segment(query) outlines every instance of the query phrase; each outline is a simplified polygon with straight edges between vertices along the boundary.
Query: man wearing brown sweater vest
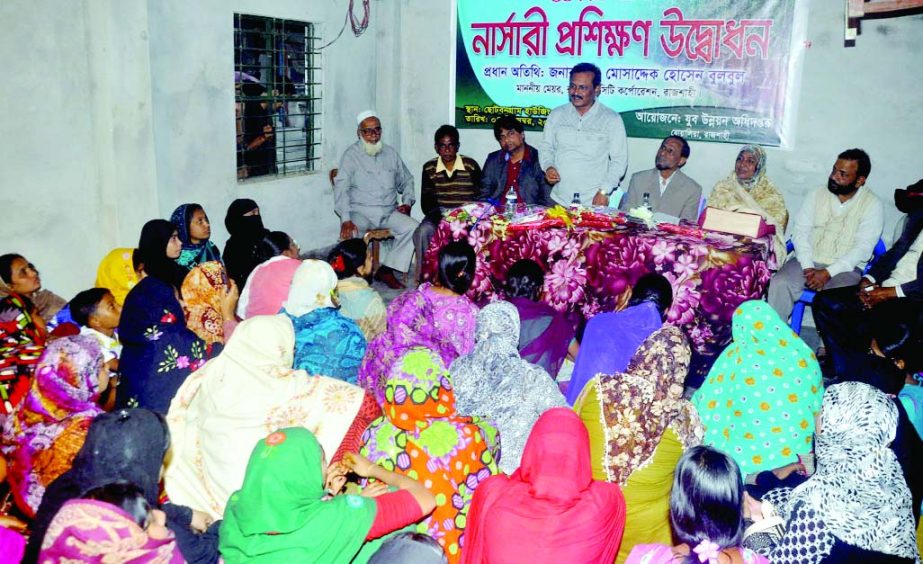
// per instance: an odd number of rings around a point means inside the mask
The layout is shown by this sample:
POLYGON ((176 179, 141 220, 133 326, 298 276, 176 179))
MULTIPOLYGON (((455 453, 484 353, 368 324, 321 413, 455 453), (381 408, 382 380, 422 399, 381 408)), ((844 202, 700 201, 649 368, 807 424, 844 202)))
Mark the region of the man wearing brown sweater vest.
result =
POLYGON ((442 217, 443 212, 470 203, 476 199, 481 173, 481 169, 476 161, 458 153, 460 145, 458 129, 450 125, 444 125, 438 128, 434 136, 434 148, 439 156, 425 163, 423 167, 421 186, 421 208, 425 217, 414 233, 414 241, 417 257, 417 265, 422 263, 424 254, 442 217))

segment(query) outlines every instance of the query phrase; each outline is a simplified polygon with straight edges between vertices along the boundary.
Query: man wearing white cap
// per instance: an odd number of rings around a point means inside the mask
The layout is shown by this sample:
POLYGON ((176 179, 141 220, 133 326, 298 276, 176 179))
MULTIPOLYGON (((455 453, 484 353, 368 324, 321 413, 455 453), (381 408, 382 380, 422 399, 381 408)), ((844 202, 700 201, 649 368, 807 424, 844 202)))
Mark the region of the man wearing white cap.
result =
POLYGON ((381 124, 376 112, 368 109, 357 116, 358 127, 357 131, 358 141, 344 151, 334 183, 335 210, 341 219, 341 239, 355 238, 370 229, 388 228, 395 237, 381 259, 382 266, 375 277, 395 289, 404 287, 394 275, 394 271, 407 272, 414 251, 413 234, 418 225, 417 221, 408 216, 415 199, 413 180, 410 172, 395 149, 381 142, 381 124), (401 195, 402 204, 398 206, 398 194, 401 195))

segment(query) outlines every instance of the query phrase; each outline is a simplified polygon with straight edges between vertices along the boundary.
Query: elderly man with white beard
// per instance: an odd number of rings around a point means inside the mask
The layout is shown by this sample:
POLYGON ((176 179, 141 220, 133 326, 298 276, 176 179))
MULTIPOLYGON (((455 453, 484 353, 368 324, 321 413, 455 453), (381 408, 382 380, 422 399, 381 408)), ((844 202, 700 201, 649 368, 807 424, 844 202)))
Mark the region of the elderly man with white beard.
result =
POLYGON ((395 271, 406 272, 409 268, 414 250, 413 234, 418 225, 417 221, 408 216, 415 199, 412 175, 396 150, 381 141, 382 126, 376 112, 368 109, 357 116, 358 127, 357 132, 358 140, 344 151, 334 183, 335 209, 341 220, 340 239, 346 239, 361 236, 366 230, 384 228, 389 229, 394 237, 381 260, 382 266, 376 274, 376 278, 395 289, 405 288, 395 276, 395 271), (403 204, 398 205, 398 194, 403 204))

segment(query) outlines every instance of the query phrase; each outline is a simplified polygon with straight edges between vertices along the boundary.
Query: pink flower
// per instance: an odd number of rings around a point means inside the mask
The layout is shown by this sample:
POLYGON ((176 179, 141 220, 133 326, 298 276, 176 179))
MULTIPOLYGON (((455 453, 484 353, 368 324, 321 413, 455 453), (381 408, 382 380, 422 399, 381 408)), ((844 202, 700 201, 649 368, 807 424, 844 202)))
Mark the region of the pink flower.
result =
POLYGON ((582 263, 575 261, 568 261, 562 260, 554 263, 545 278, 545 289, 548 303, 557 310, 563 312, 576 303, 583 300, 587 281, 586 269, 582 263))
POLYGON ((666 261, 668 262, 674 260, 674 249, 670 242, 666 240, 659 240, 651 247, 651 254, 656 265, 660 265, 666 261))
POLYGON ((189 356, 183 355, 176 358, 176 364, 177 368, 184 369, 190 367, 190 361, 189 356))
POLYGON ((673 270, 679 278, 688 278, 695 274, 699 267, 699 258, 695 253, 689 252, 684 252, 677 257, 673 265, 673 270))
POLYGON ((679 278, 671 273, 667 272, 663 274, 671 284, 674 296, 672 305, 668 313, 667 318, 669 322, 680 325, 685 325, 692 322, 695 318, 695 314, 701 298, 694 281, 687 279, 679 278))

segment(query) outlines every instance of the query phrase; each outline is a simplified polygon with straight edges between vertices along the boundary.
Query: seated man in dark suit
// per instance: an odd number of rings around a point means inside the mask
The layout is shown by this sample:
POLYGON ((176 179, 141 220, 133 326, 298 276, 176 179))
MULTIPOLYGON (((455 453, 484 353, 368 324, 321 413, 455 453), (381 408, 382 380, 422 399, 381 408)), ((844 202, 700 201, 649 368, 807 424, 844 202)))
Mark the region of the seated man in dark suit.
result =
POLYGON ((502 116, 494 123, 494 134, 502 150, 490 153, 484 164, 480 183, 479 200, 497 200, 501 205, 505 203, 508 190, 512 187, 517 195, 517 202, 522 203, 549 206, 553 205, 550 198, 551 187, 547 182, 540 166, 537 149, 525 143, 524 125, 512 116, 502 116))
POLYGON ((885 318, 896 321, 915 321, 923 310, 923 215, 923 179, 903 190, 895 190, 895 204, 900 211, 908 214, 901 236, 894 246, 883 255, 860 281, 859 285, 827 290, 818 293, 813 302, 813 313, 817 329, 823 340, 827 355, 823 368, 828 375, 840 379, 847 378, 856 357, 866 354, 871 343, 871 320, 885 318))
POLYGON ((664 139, 655 157, 655 167, 632 175, 627 193, 619 206, 620 210, 627 211, 642 205, 645 193, 649 196, 648 200, 653 212, 665 214, 679 218, 693 221, 697 219, 702 190, 699 184, 679 170, 686 162, 690 154, 690 148, 688 142, 680 136, 670 136, 664 139))

